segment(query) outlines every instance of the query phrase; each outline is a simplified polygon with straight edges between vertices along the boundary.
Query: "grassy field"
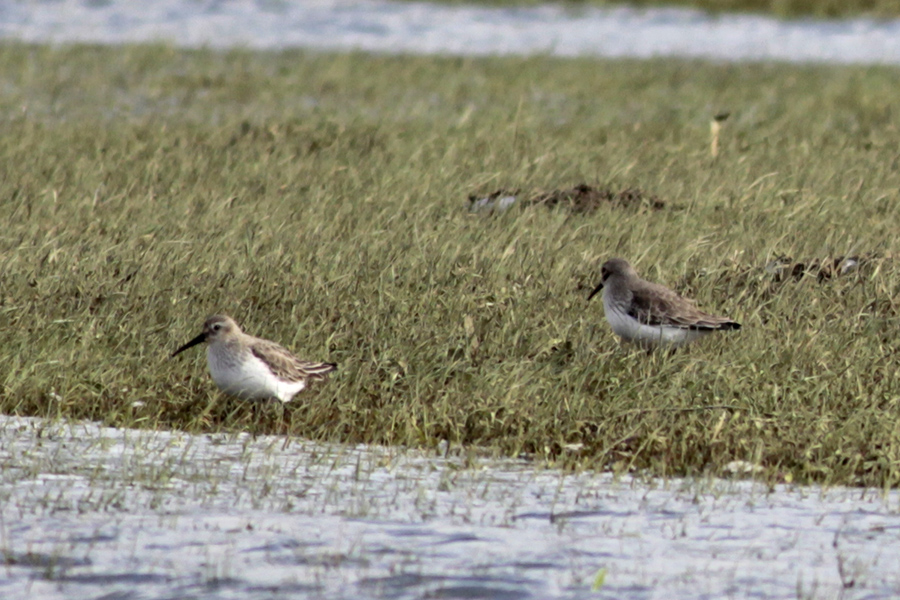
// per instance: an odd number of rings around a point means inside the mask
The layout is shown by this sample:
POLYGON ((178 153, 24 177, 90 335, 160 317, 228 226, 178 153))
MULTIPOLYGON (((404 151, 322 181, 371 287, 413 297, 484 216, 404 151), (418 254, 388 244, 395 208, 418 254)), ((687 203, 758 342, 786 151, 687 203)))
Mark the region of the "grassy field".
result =
POLYGON ((587 6, 597 6, 606 7, 622 5, 636 7, 678 7, 691 8, 716 13, 731 13, 735 12, 765 14, 788 18, 806 17, 827 18, 841 18, 862 16, 876 18, 897 18, 900 14, 900 0, 629 0, 625 1, 609 0, 435 0, 441 3, 504 6, 533 6, 541 4, 555 3, 576 9, 587 6))
POLYGON ((509 455, 525 452, 570 468, 646 469, 660 475, 722 473, 732 460, 759 463, 768 479, 891 486, 900 482, 899 265, 891 260, 900 239, 896 69, 707 64, 698 62, 378 57, 303 53, 189 52, 162 47, 106 48, 5 46, 0 49, 0 157, 0 411, 13 414, 95 419, 116 426, 285 433, 322 440, 436 446, 443 440, 509 455), (600 262, 614 254, 628 258, 648 277, 697 298, 701 307, 740 320, 745 328, 673 354, 646 354, 618 342, 603 319, 602 302, 584 300, 597 280, 600 262), (170 360, 168 354, 199 332, 204 317, 219 310, 232 314, 250 333, 279 341, 304 358, 339 362, 340 372, 285 406, 232 400, 215 391, 200 348, 170 360), (614 199, 582 211, 524 202, 539 192, 583 184, 610 190, 614 199), (521 201, 502 214, 469 213, 467 196, 518 188, 521 201), (874 257, 858 270, 829 279, 808 261, 870 252, 874 257), (776 277, 765 266, 782 254, 804 262, 812 275, 776 277), (710 119, 721 110, 733 113, 721 130, 719 156, 710 156, 710 119))

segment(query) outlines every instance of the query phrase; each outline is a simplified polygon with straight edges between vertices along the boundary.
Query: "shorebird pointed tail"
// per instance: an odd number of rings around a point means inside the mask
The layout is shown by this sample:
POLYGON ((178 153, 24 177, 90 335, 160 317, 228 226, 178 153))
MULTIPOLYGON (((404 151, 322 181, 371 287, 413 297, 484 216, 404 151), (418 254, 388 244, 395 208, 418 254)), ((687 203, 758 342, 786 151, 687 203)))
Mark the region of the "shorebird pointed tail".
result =
POLYGON ((336 363, 322 362, 317 363, 304 363, 303 367, 303 371, 307 374, 309 378, 318 379, 324 379, 326 375, 336 370, 338 366, 336 363))
POLYGON ((711 331, 720 330, 741 330, 741 324, 731 320, 723 318, 713 318, 711 319, 703 319, 693 324, 689 327, 690 329, 711 331))

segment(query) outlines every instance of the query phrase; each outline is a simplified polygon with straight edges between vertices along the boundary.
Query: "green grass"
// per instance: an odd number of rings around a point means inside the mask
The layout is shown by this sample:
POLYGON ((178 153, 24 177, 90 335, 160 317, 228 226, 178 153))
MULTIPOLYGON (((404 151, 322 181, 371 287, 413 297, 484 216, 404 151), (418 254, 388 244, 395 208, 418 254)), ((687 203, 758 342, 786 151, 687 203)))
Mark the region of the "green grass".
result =
POLYGON ((642 8, 673 7, 692 8, 717 14, 724 13, 747 13, 768 14, 784 18, 812 17, 819 18, 845 18, 849 17, 896 18, 900 15, 900 0, 625 0, 435 0, 442 4, 459 4, 497 6, 532 6, 548 4, 558 4, 567 8, 628 6, 642 8))
POLYGON ((305 53, 191 52, 161 47, 0 47, 0 215, 0 411, 13 414, 96 419, 116 426, 285 433, 323 440, 433 446, 444 440, 510 455, 525 452, 577 468, 645 469, 660 475, 719 473, 732 459, 760 463, 769 479, 890 486, 900 482, 900 384, 897 377, 900 267, 890 260, 900 240, 896 69, 709 64, 697 62, 378 57, 305 53), (605 257, 626 256, 646 276, 697 298, 701 307, 739 319, 745 328, 673 354, 646 354, 618 343, 603 318, 602 303, 584 301, 605 257), (167 354, 198 333, 204 317, 219 310, 233 315, 250 333, 279 341, 305 358, 340 362, 337 376, 304 392, 286 407, 239 402, 219 394, 207 376, 201 348, 170 361, 167 354), (532 191, 580 184, 641 189, 667 202, 663 210, 609 205, 587 215, 530 205, 492 216, 467 213, 466 196, 503 187, 532 191), (763 267, 778 253, 808 259, 875 251, 883 258, 855 274, 819 282, 814 276, 776 283, 763 267), (710 157, 710 116, 728 109, 718 159, 710 157))

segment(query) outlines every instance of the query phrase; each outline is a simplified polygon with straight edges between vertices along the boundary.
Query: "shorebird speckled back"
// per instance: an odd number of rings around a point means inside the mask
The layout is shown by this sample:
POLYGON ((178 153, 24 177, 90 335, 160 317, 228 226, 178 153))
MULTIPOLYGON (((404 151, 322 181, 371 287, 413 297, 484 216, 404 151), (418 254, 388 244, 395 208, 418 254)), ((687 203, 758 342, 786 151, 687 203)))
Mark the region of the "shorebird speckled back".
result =
POLYGON ((729 318, 711 315, 697 309, 693 301, 685 298, 664 286, 643 280, 625 259, 613 258, 605 262, 601 269, 601 282, 589 295, 588 300, 602 290, 605 315, 614 332, 622 338, 648 348, 659 346, 679 346, 719 330, 737 330, 742 326, 729 318))
POLYGON ((175 351, 172 356, 201 343, 207 342, 208 368, 215 383, 224 392, 246 400, 275 398, 283 402, 289 402, 294 395, 303 390, 310 379, 322 379, 337 368, 335 363, 302 361, 277 343, 245 334, 233 319, 225 315, 213 315, 206 320, 202 333, 175 351))

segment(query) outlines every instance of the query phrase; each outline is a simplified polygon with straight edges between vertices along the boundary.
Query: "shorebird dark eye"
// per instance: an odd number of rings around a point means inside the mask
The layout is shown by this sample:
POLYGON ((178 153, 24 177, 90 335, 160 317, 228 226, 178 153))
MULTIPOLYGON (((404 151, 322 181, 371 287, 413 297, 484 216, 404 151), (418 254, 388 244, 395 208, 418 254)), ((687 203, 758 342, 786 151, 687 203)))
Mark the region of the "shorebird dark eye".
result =
POLYGON ((219 331, 221 329, 221 325, 220 324, 216 324, 213 326, 213 330, 215 331, 219 331))

